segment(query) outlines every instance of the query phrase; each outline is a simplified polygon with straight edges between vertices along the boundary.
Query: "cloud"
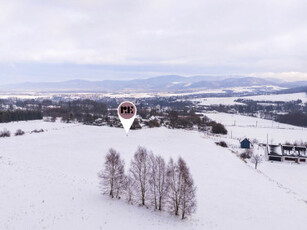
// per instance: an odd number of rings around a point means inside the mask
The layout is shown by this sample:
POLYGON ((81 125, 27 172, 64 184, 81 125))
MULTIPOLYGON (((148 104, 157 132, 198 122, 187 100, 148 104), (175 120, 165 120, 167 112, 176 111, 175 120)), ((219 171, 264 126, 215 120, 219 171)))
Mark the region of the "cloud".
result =
POLYGON ((281 79, 287 81, 295 80, 296 81, 302 81, 307 80, 307 73, 297 72, 282 72, 278 73, 270 72, 265 72, 263 73, 253 73, 248 75, 250 76, 257 77, 268 78, 277 79, 275 78, 281 79))
POLYGON ((195 68, 207 73, 214 69, 218 73, 223 73, 226 69, 229 74, 242 73, 256 73, 307 72, 306 60, 307 56, 307 7, 304 0, 260 0, 256 1, 236 0, 231 1, 211 0, 193 0, 189 1, 177 0, 114 0, 44 1, 0 0, 1 7, 0 24, 0 63, 7 63, 64 63, 80 65, 117 65, 150 66, 162 65, 183 66, 192 73, 195 68))

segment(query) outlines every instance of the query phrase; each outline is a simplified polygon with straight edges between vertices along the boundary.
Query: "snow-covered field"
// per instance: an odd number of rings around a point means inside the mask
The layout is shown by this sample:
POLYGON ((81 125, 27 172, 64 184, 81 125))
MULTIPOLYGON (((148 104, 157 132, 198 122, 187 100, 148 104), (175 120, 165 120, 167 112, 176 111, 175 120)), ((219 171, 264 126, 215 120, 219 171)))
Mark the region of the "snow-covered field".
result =
MULTIPOLYGON (((239 139, 246 137, 252 140, 256 139, 263 143, 266 143, 267 135, 269 139, 269 143, 279 144, 288 141, 292 142, 299 141, 307 142, 307 129, 263 119, 240 115, 221 113, 205 113, 208 117, 224 124, 228 131, 228 135, 223 138, 225 141, 235 147, 239 147, 239 139)), ((271 162, 265 161, 260 166, 261 173, 269 179, 273 181, 278 186, 287 192, 298 196, 307 201, 307 182, 306 178, 307 168, 307 164, 283 163, 271 162)), ((264 154, 264 149, 260 148, 257 145, 253 151, 260 154, 264 154)))
POLYGON ((133 90, 130 92, 126 90, 123 92, 119 92, 93 93, 83 93, 79 92, 71 93, 62 93, 56 92, 52 93, 48 92, 44 92, 28 91, 16 93, 6 92, 0 92, 0 99, 16 98, 21 99, 30 99, 43 98, 48 99, 54 96, 60 96, 64 98, 70 98, 74 99, 83 98, 104 98, 102 97, 121 98, 126 97, 139 98, 162 97, 180 96, 184 96, 202 94, 222 94, 228 91, 232 91, 238 93, 249 92, 247 93, 255 92, 261 89, 262 90, 273 91, 280 90, 285 88, 269 85, 265 86, 260 86, 238 87, 225 88, 211 89, 197 89, 193 90, 189 89, 181 91, 175 91, 170 89, 170 92, 136 92, 133 90))
POLYGON ((239 102, 235 102, 236 99, 238 99, 238 97, 210 97, 206 98, 202 98, 194 99, 191 101, 198 103, 199 105, 203 105, 207 106, 212 105, 234 105, 236 104, 241 105, 239 104, 244 105, 244 104, 239 102))
POLYGON ((267 134, 269 139, 269 143, 277 143, 275 144, 283 143, 287 141, 293 142, 298 141, 307 141, 307 129, 295 126, 280 123, 269 120, 241 115, 224 113, 205 113, 205 115, 212 119, 225 125, 228 131, 228 137, 239 138, 247 137, 251 139, 257 139, 261 142, 266 143, 267 139, 267 134))
POLYGON ((0 131, 5 127, 14 132, 18 127, 24 130, 47 129, 45 133, 31 134, 27 133, 23 136, 0 139, 0 229, 75 229, 189 229, 291 229, 302 230, 306 228, 307 198, 306 189, 296 184, 306 184, 303 176, 291 181, 288 175, 307 175, 307 167, 302 165, 280 164, 271 170, 268 163, 259 166, 264 168, 264 173, 255 170, 243 162, 227 149, 216 146, 212 140, 205 137, 202 133, 180 130, 171 130, 164 128, 147 129, 131 131, 127 137, 123 129, 56 123, 45 123, 40 121, 0 124, 0 131), (135 150, 140 145, 145 146, 157 154, 162 154, 165 158, 182 156, 186 159, 197 186, 198 210, 192 217, 184 221, 165 213, 156 212, 140 207, 128 205, 124 201, 112 200, 105 196, 100 195, 97 176, 97 172, 102 169, 105 154, 110 147, 117 149, 125 160, 127 169, 135 150))
POLYGON ((303 103, 306 103, 307 101, 307 94, 305 93, 291 93, 293 94, 288 94, 266 95, 248 96, 242 98, 245 99, 249 99, 259 101, 283 101, 285 102, 290 101, 294 101, 299 99, 302 100, 303 103))
POLYGON ((199 103, 199 105, 218 105, 220 104, 227 105, 241 104, 243 103, 235 102, 235 100, 240 99, 248 99, 258 101, 285 101, 285 102, 298 100, 298 99, 302 100, 303 104, 307 102, 307 94, 303 93, 294 93, 292 94, 284 94, 260 95, 254 96, 234 97, 213 97, 205 98, 193 99, 193 101, 199 103))
POLYGON ((62 123, 58 120, 56 123, 48 122, 44 122, 40 120, 35 120, 33 121, 24 121, 16 122, 4 123, 0 123, 0 131, 2 131, 5 129, 10 131, 12 136, 17 131, 15 130, 22 129, 25 133, 29 133, 32 131, 36 129, 37 130, 43 129, 45 131, 51 131, 55 130, 68 128, 76 126, 80 126, 82 124, 74 123, 62 123))

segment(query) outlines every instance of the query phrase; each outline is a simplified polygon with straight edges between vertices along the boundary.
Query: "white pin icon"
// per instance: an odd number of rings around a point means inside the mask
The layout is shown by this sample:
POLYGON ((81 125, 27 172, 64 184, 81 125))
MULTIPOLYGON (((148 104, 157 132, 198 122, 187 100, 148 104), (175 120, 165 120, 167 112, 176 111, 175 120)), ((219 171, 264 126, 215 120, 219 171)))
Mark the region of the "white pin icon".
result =
POLYGON ((135 105, 132 102, 126 101, 122 103, 121 103, 118 108, 118 115, 121 122, 126 132, 127 135, 135 119, 137 110, 135 105))

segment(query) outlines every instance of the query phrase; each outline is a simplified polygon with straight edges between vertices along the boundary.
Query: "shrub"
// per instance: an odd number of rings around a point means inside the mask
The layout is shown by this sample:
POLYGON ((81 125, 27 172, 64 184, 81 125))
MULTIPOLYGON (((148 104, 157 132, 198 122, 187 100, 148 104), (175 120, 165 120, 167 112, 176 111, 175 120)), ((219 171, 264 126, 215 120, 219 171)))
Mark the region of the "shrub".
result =
POLYGON ((30 134, 35 133, 40 133, 45 131, 42 129, 38 130, 36 129, 30 132, 32 133, 30 134))
POLYGON ((229 132, 227 130, 224 126, 224 125, 220 123, 212 122, 212 133, 217 134, 221 134, 225 135, 229 132))
POLYGON ((131 127, 131 130, 140 129, 142 128, 140 124, 138 119, 135 119, 131 127))
POLYGON ((253 153, 253 151, 249 149, 247 149, 247 150, 240 154, 240 158, 245 159, 250 159, 252 157, 253 153))
POLYGON ((226 142, 224 141, 219 141, 221 142, 216 142, 216 144, 222 147, 227 148, 228 146, 226 142))
POLYGON ((158 120, 152 120, 148 121, 148 124, 146 124, 150 127, 148 128, 159 127, 160 127, 160 124, 158 120))
POLYGON ((0 132, 0 137, 10 137, 11 134, 9 133, 11 132, 5 129, 4 130, 0 132))
POLYGON ((25 132, 20 129, 19 129, 15 132, 15 136, 20 136, 25 134, 25 132))

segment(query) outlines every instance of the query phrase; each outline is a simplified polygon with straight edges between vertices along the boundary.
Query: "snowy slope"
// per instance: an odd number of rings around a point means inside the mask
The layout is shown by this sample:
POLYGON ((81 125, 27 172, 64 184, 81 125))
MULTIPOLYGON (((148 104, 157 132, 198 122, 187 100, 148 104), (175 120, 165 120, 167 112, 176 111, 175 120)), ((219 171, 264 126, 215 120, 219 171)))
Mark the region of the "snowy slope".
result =
POLYGON ((10 131, 12 136, 17 131, 15 130, 22 129, 25 133, 29 133, 32 131, 36 129, 37 130, 43 129, 45 131, 49 131, 56 130, 60 129, 74 127, 74 126, 78 126, 81 124, 75 123, 60 123, 59 121, 56 123, 48 122, 44 122, 41 120, 34 120, 32 121, 24 121, 5 123, 0 123, 0 131, 4 130, 5 129, 10 131))
POLYGON ((307 201, 307 182, 306 178, 307 170, 307 165, 305 164, 286 163, 270 162, 264 162, 264 163, 260 165, 260 168, 261 172, 268 176, 271 179, 275 181, 281 185, 286 191, 290 193, 295 194, 300 197, 307 201))
POLYGON ((280 123, 269 120, 246 116, 234 114, 222 113, 205 113, 205 115, 212 119, 225 125, 228 131, 228 136, 232 136, 234 138, 238 138, 247 137, 251 139, 257 139, 261 142, 266 143, 268 134, 269 139, 269 143, 284 143, 287 141, 293 142, 298 141, 307 141, 307 129, 295 126, 280 123))
MULTIPOLYGON (((197 132, 160 128, 131 131, 127 137, 123 129, 101 127, 68 125, 65 129, 61 123, 49 123, 54 127, 43 133, 0 139, 0 225, 2 229, 42 229, 165 229, 305 229, 307 205, 299 195, 289 193, 261 174, 245 164, 228 150, 215 145, 212 140, 204 138, 203 134, 197 132), (107 197, 100 195, 98 185, 97 172, 102 168, 104 156, 109 147, 113 147, 120 151, 126 162, 126 170, 138 145, 146 146, 155 153, 167 157, 184 157, 189 165, 197 187, 198 210, 190 219, 183 221, 168 214, 156 212, 139 207, 129 205, 122 201, 111 200, 107 197)), ((0 128, 7 127, 14 124, 0 124, 0 128)), ((33 122, 33 128, 39 128, 38 122, 33 122)), ((302 173, 306 172, 306 168, 301 167, 302 173)), ((26 123, 20 123, 19 129, 26 123)), ((31 122, 25 124, 30 126, 31 122)))

